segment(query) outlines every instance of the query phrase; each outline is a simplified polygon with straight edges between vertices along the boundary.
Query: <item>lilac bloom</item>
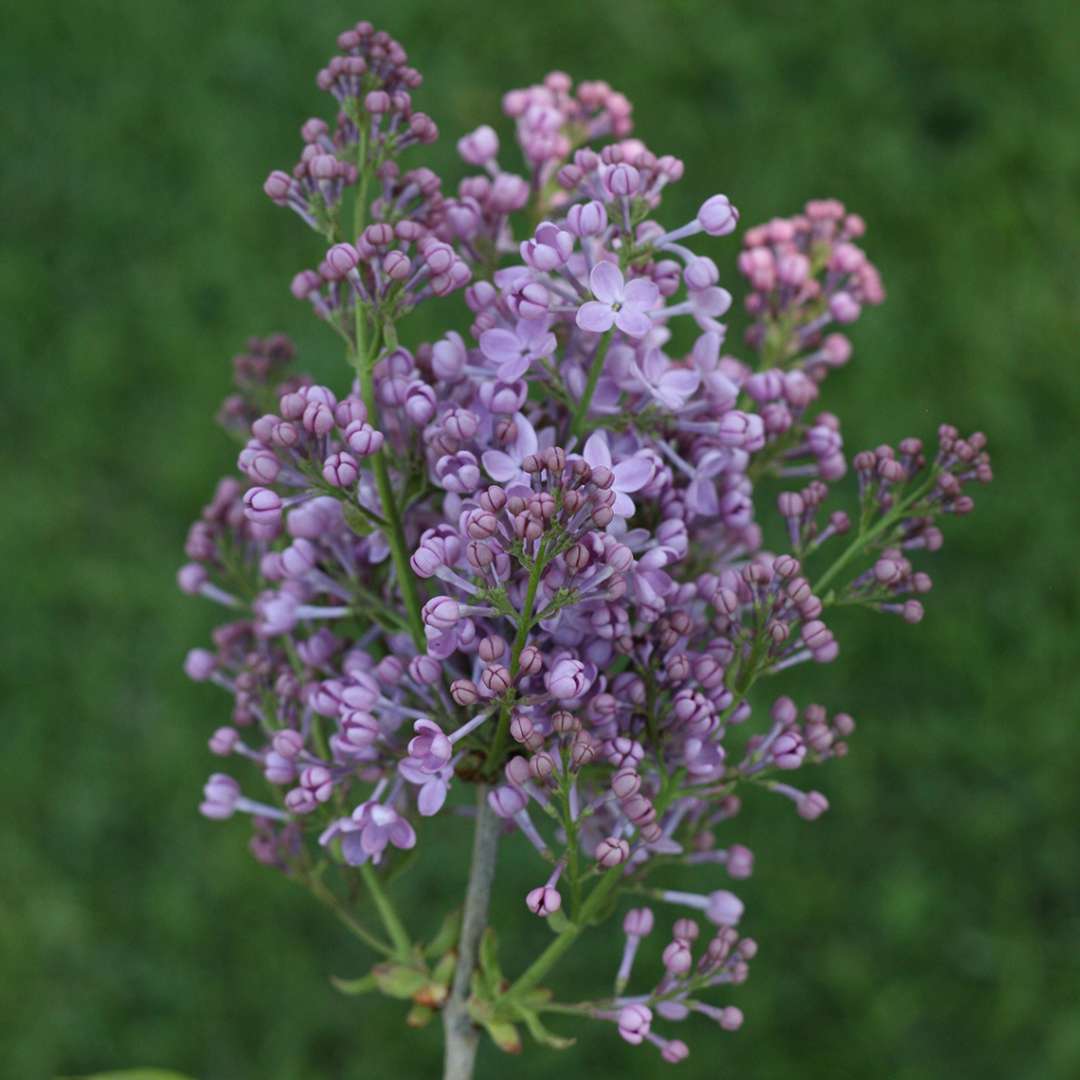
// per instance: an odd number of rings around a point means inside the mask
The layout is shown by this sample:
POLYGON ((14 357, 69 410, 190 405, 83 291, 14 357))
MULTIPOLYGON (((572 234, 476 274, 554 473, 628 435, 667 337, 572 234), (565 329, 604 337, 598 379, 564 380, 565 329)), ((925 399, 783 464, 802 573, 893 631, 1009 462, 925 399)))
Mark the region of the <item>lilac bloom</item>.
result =
POLYGON ((425 717, 416 721, 414 725, 415 736, 408 744, 409 761, 426 774, 438 772, 446 765, 452 754, 452 743, 439 726, 425 717))
POLYGON ((584 303, 575 315, 578 328, 594 333, 605 333, 614 326, 630 337, 641 338, 647 335, 653 326, 648 311, 656 305, 660 294, 655 282, 639 277, 625 284, 622 273, 614 263, 603 261, 593 267, 589 277, 590 290, 596 299, 584 303))
POLYGON ((518 319, 513 331, 497 327, 484 331, 479 338, 480 349, 485 358, 497 365, 497 377, 504 382, 512 382, 522 377, 528 370, 533 361, 550 356, 556 348, 556 337, 549 330, 549 319, 518 319))
POLYGON ((513 417, 515 425, 515 436, 512 442, 508 444, 505 451, 493 450, 485 451, 482 456, 482 462, 485 469, 494 480, 501 484, 522 483, 527 486, 531 483, 528 476, 521 468, 522 463, 527 456, 537 453, 539 446, 539 439, 533 426, 523 414, 517 412, 513 417))
POLYGON ((340 835, 342 855, 349 865, 360 865, 372 857, 377 862, 388 844, 401 849, 409 849, 415 846, 417 836, 411 825, 392 808, 379 803, 365 802, 356 808, 350 818, 342 818, 332 823, 320 836, 319 843, 324 846, 340 835))
POLYGON ((406 758, 399 762, 398 771, 405 780, 412 784, 418 785, 420 789, 417 796, 417 805, 420 815, 427 817, 435 815, 442 807, 446 799, 453 774, 453 768, 448 764, 433 772, 420 768, 414 758, 406 758))
POLYGON ((653 463, 646 458, 635 454, 614 465, 606 434, 602 430, 591 435, 584 445, 582 454, 587 463, 593 468, 601 466, 611 469, 614 475, 613 489, 617 494, 612 509, 617 516, 626 517, 633 515, 635 506, 629 495, 640 490, 650 481, 653 475, 653 463))
POLYGON ((689 301, 693 317, 703 331, 723 333, 724 327, 717 320, 727 312, 732 302, 731 294, 726 290, 718 286, 712 286, 708 288, 691 292, 689 301))
POLYGON ((696 464, 691 481, 687 489, 686 500, 687 509, 694 515, 715 516, 720 513, 720 504, 715 481, 716 477, 730 468, 732 460, 731 451, 724 449, 709 449, 704 452, 696 464))
POLYGON ((634 364, 634 369, 647 392, 663 407, 674 412, 682 409, 699 387, 701 379, 700 373, 694 368, 675 366, 656 348, 648 353, 640 366, 634 364))

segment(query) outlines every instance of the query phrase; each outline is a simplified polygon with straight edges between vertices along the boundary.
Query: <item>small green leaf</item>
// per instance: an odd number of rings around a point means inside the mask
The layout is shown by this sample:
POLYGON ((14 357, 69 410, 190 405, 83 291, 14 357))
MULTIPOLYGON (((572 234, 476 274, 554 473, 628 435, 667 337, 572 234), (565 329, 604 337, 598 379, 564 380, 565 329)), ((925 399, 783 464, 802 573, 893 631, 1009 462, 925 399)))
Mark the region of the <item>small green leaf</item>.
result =
POLYGON ((455 909, 447 914, 434 937, 424 950, 424 955, 430 960, 444 955, 457 945, 460 933, 462 914, 461 909, 455 909))
POLYGON ((372 974, 354 979, 345 979, 335 976, 330 977, 331 985, 341 993, 350 996, 354 996, 372 992, 378 989, 377 981, 372 974))
POLYGON ((346 500, 342 502, 344 519, 349 529, 356 534, 362 536, 369 535, 373 530, 373 523, 356 504, 346 500))
POLYGON ((372 971, 372 976, 379 990, 385 995, 402 999, 411 998, 427 984, 429 978, 425 972, 402 964, 384 963, 376 966, 372 971))
POLYGON ((518 1009, 521 1017, 532 1037, 539 1043, 554 1049, 567 1049, 575 1043, 575 1039, 555 1035, 544 1026, 536 1012, 530 1009, 518 1009))
POLYGON ((447 952, 439 961, 434 968, 432 972, 432 980, 436 983, 446 986, 450 985, 457 962, 457 956, 456 952, 447 952))
POLYGON ((550 989, 542 987, 537 987, 521 997, 520 1002, 522 1006, 528 1009, 539 1009, 550 1001, 553 995, 550 989))
POLYGON ((516 1026, 508 1021, 491 1020, 484 1024, 486 1030, 497 1046, 506 1053, 516 1054, 522 1051, 522 1042, 516 1026))
POLYGON ((502 980, 502 975, 497 958, 498 945, 495 931, 489 926, 484 932, 481 940, 479 954, 479 964, 488 985, 496 988, 502 980))
POLYGON ((414 1005, 409 1011, 406 1017, 406 1022, 408 1026, 415 1028, 421 1028, 427 1026, 430 1022, 434 1015, 434 1010, 424 1005, 414 1005))
POLYGON ((440 1009, 449 996, 449 984, 431 981, 426 983, 424 987, 414 995, 414 1000, 417 1004, 440 1009))

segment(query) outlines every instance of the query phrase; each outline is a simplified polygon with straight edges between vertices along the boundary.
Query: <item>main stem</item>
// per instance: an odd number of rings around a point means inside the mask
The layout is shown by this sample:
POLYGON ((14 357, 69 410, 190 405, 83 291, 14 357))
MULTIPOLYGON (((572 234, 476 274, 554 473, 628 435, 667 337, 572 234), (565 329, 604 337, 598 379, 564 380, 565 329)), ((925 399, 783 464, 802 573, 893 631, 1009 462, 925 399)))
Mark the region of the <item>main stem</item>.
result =
MULTIPOLYGON (((416 583, 409 561, 403 523, 387 467, 385 448, 381 448, 371 458, 380 504, 387 526, 383 531, 390 549, 410 631, 414 643, 420 651, 425 651, 425 638, 416 583)), ((354 361, 369 421, 374 427, 379 428, 379 414, 374 385, 375 347, 366 353, 361 353, 358 348, 354 361)), ((365 317, 361 303, 356 303, 356 335, 358 344, 364 339, 365 317)))
MULTIPOLYGON (((425 652, 425 637, 416 582, 409 561, 403 524, 389 475, 384 448, 380 449, 371 460, 383 516, 388 524, 383 531, 389 545, 412 639, 419 652, 425 652)), ((369 349, 367 345, 367 319, 365 307, 357 296, 355 302, 355 348, 353 359, 369 423, 379 429, 379 413, 374 384, 374 368, 378 350, 378 326, 369 349)), ((367 136, 362 132, 357 152, 357 165, 360 181, 354 208, 353 230, 357 238, 362 232, 367 218, 367 198, 370 169, 367 159, 367 136)), ((388 323, 384 330, 392 332, 392 324, 388 323)))
MULTIPOLYGON (((546 543, 541 541, 531 568, 524 603, 511 652, 510 671, 511 681, 516 682, 520 667, 520 658, 528 639, 528 634, 532 627, 536 597, 541 577, 546 567, 546 543)), ((487 760, 487 769, 490 776, 499 766, 508 735, 512 708, 505 703, 501 709, 498 723, 487 760)))
POLYGON ((597 348, 590 366, 584 391, 572 415, 570 427, 571 434, 580 440, 584 432, 584 426, 595 390, 604 366, 606 356, 614 331, 607 331, 597 348))
POLYGON ((487 803, 488 785, 480 784, 477 788, 477 811, 471 864, 452 990, 443 1010, 445 1044, 444 1067, 444 1080, 472 1080, 479 1037, 479 1032, 468 1013, 468 1001, 481 938, 486 927, 492 886, 495 871, 500 822, 487 803))

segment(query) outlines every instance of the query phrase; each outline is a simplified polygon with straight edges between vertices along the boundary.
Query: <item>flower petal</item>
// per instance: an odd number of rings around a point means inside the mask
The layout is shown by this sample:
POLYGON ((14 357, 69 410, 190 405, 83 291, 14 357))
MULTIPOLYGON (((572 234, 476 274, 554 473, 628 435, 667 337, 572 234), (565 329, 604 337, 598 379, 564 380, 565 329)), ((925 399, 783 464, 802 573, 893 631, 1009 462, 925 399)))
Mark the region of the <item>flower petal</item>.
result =
POLYGON ((700 383, 700 375, 695 369, 673 368, 662 376, 657 386, 657 391, 666 404, 671 408, 681 408, 697 389, 700 383))
POLYGON ((482 456, 482 461, 485 469, 492 478, 499 483, 505 483, 517 477, 520 471, 519 464, 508 455, 500 451, 485 451, 482 456))
POLYGON ((714 286, 698 292, 693 295, 692 302, 695 313, 716 318, 722 315, 730 308, 732 301, 731 295, 727 290, 714 286))
POLYGON ((648 483, 653 475, 653 464, 645 458, 635 456, 627 459, 614 466, 615 487, 617 491, 630 493, 638 491, 648 483))
POLYGON ((595 301, 588 301, 577 311, 576 322, 579 328, 592 333, 603 333, 610 330, 615 320, 613 311, 609 303, 603 303, 595 301))
POLYGON ((719 503, 716 491, 715 485, 711 480, 698 476, 688 486, 686 496, 686 505, 691 512, 698 515, 715 516, 719 513, 719 503))
POLYGON ((523 461, 525 457, 538 451, 539 445, 538 438, 534 427, 523 414, 519 413, 514 415, 515 431, 515 440, 514 447, 519 461, 523 461))
POLYGON ((553 333, 548 332, 536 342, 533 343, 531 349, 531 355, 534 359, 546 357, 550 356, 555 350, 557 346, 557 339, 553 333))
POLYGON ((649 317, 640 308, 629 306, 623 306, 615 315, 615 324, 623 333, 635 338, 641 338, 647 335, 651 329, 653 324, 649 317))
POLYGON ((406 819, 399 817, 390 827, 388 836, 391 843, 400 849, 410 849, 416 845, 416 835, 412 826, 406 819))
POLYGON ((359 833, 361 850, 368 855, 377 855, 385 849, 389 838, 389 830, 387 826, 382 826, 372 823, 365 826, 359 833))
POLYGON ((628 517, 633 515, 636 508, 634 502, 627 494, 617 491, 614 503, 612 505, 612 509, 615 515, 622 517, 628 517))
POLYGON ((359 865, 367 861, 368 855, 364 848, 362 841, 363 832, 353 832, 343 836, 341 846, 342 855, 348 865, 354 866, 359 865))
POLYGON ((505 383, 514 382, 527 372, 531 364, 531 358, 520 354, 501 363, 497 371, 498 378, 505 383))
POLYGON ((652 308, 657 303, 660 294, 657 286, 652 280, 645 278, 635 278, 626 284, 623 294, 623 299, 626 304, 648 309, 652 308))
POLYGON ((590 436, 584 445, 582 453, 584 458, 589 465, 594 468, 600 466, 610 468, 612 461, 606 435, 603 431, 597 431, 590 436))
POLYGON ((449 788, 441 778, 435 778, 423 785, 418 795, 417 804, 419 812, 422 816, 429 817, 437 813, 445 802, 449 788))
POLYGON ((481 351, 485 357, 495 363, 504 363, 521 355, 521 343, 516 335, 510 331, 502 328, 493 328, 485 331, 480 335, 479 342, 481 351))
POLYGON ((546 316, 539 319, 518 319, 515 326, 515 335, 523 346, 535 347, 536 343, 542 340, 547 333, 550 325, 550 317, 546 316))
POLYGON ((624 293, 624 281, 623 276, 619 269, 613 262, 601 261, 594 266, 589 277, 590 290, 597 299, 609 304, 622 301, 624 293))

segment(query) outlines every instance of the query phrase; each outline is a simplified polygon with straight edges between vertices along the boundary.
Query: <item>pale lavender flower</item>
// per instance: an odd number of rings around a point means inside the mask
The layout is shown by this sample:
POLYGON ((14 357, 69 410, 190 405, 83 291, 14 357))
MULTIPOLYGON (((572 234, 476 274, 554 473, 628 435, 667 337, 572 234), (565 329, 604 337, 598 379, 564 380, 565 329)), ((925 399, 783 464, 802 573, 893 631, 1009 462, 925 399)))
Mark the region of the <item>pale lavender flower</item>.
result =
POLYGON ((638 277, 625 284, 623 275, 615 264, 603 260, 594 267, 589 276, 589 287, 595 299, 585 303, 577 310, 576 321, 580 328, 592 333, 604 333, 614 326, 630 337, 643 338, 653 326, 648 314, 659 299, 659 291, 652 281, 638 277))

